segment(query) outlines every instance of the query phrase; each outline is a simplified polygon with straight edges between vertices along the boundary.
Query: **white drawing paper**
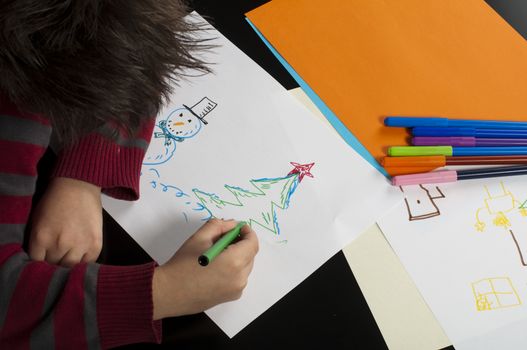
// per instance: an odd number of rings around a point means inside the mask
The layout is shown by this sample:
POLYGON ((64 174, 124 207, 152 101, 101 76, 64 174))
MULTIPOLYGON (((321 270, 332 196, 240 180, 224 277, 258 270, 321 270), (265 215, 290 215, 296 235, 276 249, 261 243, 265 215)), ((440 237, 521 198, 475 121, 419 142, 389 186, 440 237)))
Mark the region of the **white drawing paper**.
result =
POLYGON ((213 63, 214 74, 193 77, 176 87, 170 103, 158 115, 153 137, 142 168, 140 201, 128 202, 105 198, 104 207, 149 254, 161 264, 167 261, 189 236, 211 217, 232 218, 249 222, 259 237, 260 247, 248 285, 240 300, 219 305, 205 312, 228 336, 233 336, 301 282, 402 198, 400 192, 388 185, 387 180, 335 135, 332 130, 314 117, 279 84, 217 31, 211 28, 200 35, 216 38, 213 42, 217 47, 202 58, 213 63))
POLYGON ((473 180, 438 186, 429 185, 403 187, 405 201, 380 220, 379 224, 390 244, 401 260, 456 349, 460 350, 505 349, 527 349, 527 307, 527 185, 525 176, 495 179, 473 180))

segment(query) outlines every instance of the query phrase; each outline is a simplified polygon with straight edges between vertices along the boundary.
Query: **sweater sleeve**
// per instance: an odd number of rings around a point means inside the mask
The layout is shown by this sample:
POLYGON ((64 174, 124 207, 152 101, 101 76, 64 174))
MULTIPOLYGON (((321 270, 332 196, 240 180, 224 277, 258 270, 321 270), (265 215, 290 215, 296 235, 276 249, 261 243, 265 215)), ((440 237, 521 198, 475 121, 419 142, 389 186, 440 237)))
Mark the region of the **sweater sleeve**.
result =
POLYGON ((100 349, 138 342, 159 342, 161 338, 161 321, 153 321, 152 281, 155 263, 123 267, 81 263, 69 269, 42 262, 32 261, 22 247, 23 239, 31 208, 31 202, 34 194, 37 175, 37 164, 48 145, 51 128, 46 119, 33 115, 25 115, 0 97, 0 349, 59 348, 100 349))
POLYGON ((152 320, 153 308, 151 290, 151 284, 155 263, 133 266, 113 266, 93 264, 79 264, 69 269, 42 262, 31 261, 18 242, 1 243, 0 248, 0 347, 7 349, 55 348, 76 349, 102 349, 140 342, 161 342, 161 322, 152 320))
POLYGON ((139 196, 139 181, 142 162, 150 140, 156 118, 151 118, 144 123, 136 135, 128 136, 122 132, 116 137, 111 136, 115 129, 109 125, 105 125, 96 131, 85 136, 75 143, 60 150, 55 168, 52 174, 53 177, 66 177, 89 182, 102 188, 102 192, 119 199, 136 200, 139 196))

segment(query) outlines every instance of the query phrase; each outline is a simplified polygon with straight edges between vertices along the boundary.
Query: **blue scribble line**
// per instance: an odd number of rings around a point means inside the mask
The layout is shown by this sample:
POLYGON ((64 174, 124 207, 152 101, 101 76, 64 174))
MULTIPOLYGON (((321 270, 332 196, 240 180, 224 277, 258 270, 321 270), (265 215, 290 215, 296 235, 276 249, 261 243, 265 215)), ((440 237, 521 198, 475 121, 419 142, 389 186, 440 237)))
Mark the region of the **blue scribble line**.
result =
POLYGON ((162 191, 164 192, 168 192, 168 189, 174 189, 176 197, 184 197, 182 196, 190 197, 189 195, 185 193, 178 187, 170 185, 167 185, 160 182, 159 184, 162 186, 163 186, 162 191))
POLYGON ((212 212, 201 203, 196 203, 197 207, 198 208, 193 208, 194 211, 205 211, 209 214, 208 215, 207 217, 202 219, 202 221, 207 221, 213 218, 213 216, 212 212))
POLYGON ((160 177, 160 175, 158 170, 154 168, 149 168, 148 170, 155 173, 156 174, 159 179, 160 177))
MULTIPOLYGON (((154 175, 158 179, 151 180, 149 183, 153 189, 157 189, 160 184, 162 192, 175 194, 175 197, 178 198, 186 197, 190 198, 190 195, 186 193, 180 188, 176 186, 163 183, 162 184, 159 180, 161 176, 158 170, 154 168, 149 168, 148 171, 154 175)), ((193 202, 188 200, 183 203, 189 206, 196 205, 192 208, 192 211, 203 212, 205 213, 205 217, 199 220, 206 221, 212 218, 212 214, 209 209, 205 207, 199 202, 193 202)), ((187 223, 189 222, 189 216, 184 210, 181 213, 187 223)), ((143 172, 141 172, 141 176, 143 176, 143 172)))

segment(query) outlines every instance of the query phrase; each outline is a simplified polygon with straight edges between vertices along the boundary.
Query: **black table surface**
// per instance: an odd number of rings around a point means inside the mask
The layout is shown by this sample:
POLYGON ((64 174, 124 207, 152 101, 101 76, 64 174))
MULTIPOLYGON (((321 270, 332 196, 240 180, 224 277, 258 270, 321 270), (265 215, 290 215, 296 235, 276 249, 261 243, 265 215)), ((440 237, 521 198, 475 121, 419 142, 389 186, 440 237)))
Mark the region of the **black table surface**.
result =
MULTIPOLYGON (((190 349, 267 349, 271 348, 316 349, 386 349, 387 346, 348 264, 342 252, 339 252, 308 278, 249 325, 233 338, 229 339, 214 322, 203 313, 195 315, 166 319, 163 323, 163 341, 162 345, 138 344, 121 347, 126 349, 161 348, 190 349)), ((266 0, 195 0, 191 2, 192 8, 205 17, 223 34, 261 66, 287 89, 298 87, 295 82, 269 51, 246 22, 244 14, 268 1, 266 0)), ((104 213, 104 247, 98 262, 109 264, 126 265, 143 263, 152 260, 106 212, 104 213)), ((527 0, 488 0, 487 2, 519 32, 527 39, 527 0)))

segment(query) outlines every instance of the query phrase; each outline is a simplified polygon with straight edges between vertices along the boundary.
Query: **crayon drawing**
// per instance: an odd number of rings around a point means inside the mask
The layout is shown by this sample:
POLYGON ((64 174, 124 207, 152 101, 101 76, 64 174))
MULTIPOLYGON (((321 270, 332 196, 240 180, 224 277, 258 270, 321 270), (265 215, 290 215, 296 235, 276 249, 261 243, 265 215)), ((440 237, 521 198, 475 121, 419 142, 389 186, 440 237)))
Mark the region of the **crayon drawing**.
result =
POLYGON ((156 165, 165 163, 172 158, 176 150, 176 145, 187 139, 193 138, 199 133, 203 126, 209 124, 204 118, 217 107, 217 103, 211 100, 206 96, 198 102, 190 107, 183 104, 181 108, 177 108, 169 113, 166 118, 160 121, 156 124, 152 139, 150 148, 158 151, 152 154, 147 154, 143 164, 146 165, 156 165))
POLYGON ((495 277, 493 278, 487 278, 471 283, 472 290, 475 301, 476 311, 487 311, 505 308, 522 306, 521 300, 509 277, 495 277))
POLYGON ((145 178, 150 186, 151 190, 161 193, 165 196, 173 198, 174 203, 174 207, 183 208, 179 213, 183 218, 185 222, 189 223, 189 212, 196 212, 200 213, 201 221, 208 221, 212 216, 209 210, 201 204, 192 200, 192 197, 179 187, 165 182, 161 178, 160 171, 155 168, 149 168, 142 171, 141 176, 145 178))
POLYGON ((475 226, 478 231, 483 232, 487 226, 487 222, 492 222, 493 226, 505 228, 512 226, 507 216, 513 214, 519 214, 524 216, 521 211, 521 205, 510 191, 506 189, 504 183, 500 181, 500 187, 496 194, 492 194, 488 186, 485 186, 486 197, 484 200, 484 206, 476 210, 476 222, 475 226))
POLYGON ((232 217, 224 214, 227 213, 237 212, 236 217, 242 218, 250 224, 253 229, 262 228, 272 235, 264 235, 269 240, 276 243, 285 243, 288 241, 281 232, 276 211, 277 208, 285 210, 289 207, 291 198, 304 177, 314 177, 311 173, 311 169, 315 163, 303 164, 291 162, 294 168, 286 175, 282 177, 268 178, 263 178, 249 181, 252 188, 249 190, 239 187, 225 185, 225 189, 232 194, 233 198, 229 200, 224 200, 214 193, 210 193, 197 189, 193 189, 193 193, 202 205, 215 217, 232 217), (251 201, 251 210, 256 207, 258 212, 253 211, 249 212, 244 208, 251 201))
POLYGON ((489 226, 500 229, 509 234, 516 248, 522 265, 527 266, 526 258, 527 256, 527 242, 524 238, 525 234, 519 236, 512 228, 511 218, 516 217, 524 218, 527 214, 515 197, 505 186, 503 182, 500 182, 497 190, 493 194, 488 186, 484 186, 486 195, 484 199, 484 206, 477 209, 476 214, 476 222, 474 226, 478 232, 484 232, 489 226))
POLYGON ((406 205, 409 221, 415 221, 428 219, 433 217, 440 216, 441 212, 436 202, 437 199, 445 198, 445 196, 438 186, 429 188, 424 185, 419 185, 417 186, 400 186, 400 190, 404 193, 404 200, 406 205))

